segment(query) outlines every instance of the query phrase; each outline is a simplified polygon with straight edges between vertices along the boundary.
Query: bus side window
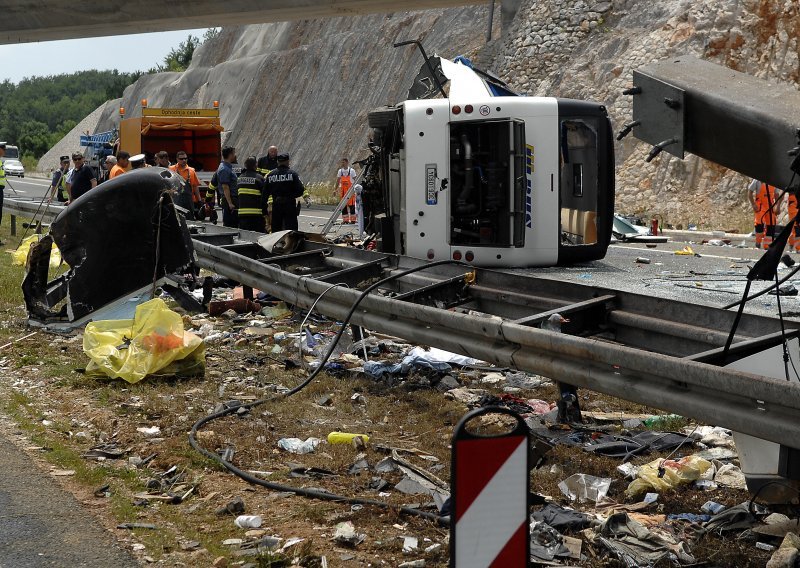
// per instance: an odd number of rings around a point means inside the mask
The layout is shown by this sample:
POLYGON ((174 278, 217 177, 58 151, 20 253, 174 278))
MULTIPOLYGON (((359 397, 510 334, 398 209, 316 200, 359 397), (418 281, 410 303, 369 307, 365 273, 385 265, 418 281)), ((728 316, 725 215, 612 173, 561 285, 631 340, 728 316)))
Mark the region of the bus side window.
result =
POLYGON ((560 190, 561 242, 565 245, 582 245, 595 244, 597 240, 598 174, 598 164, 597 131, 593 119, 583 119, 574 118, 567 120, 561 120, 560 131, 560 190))

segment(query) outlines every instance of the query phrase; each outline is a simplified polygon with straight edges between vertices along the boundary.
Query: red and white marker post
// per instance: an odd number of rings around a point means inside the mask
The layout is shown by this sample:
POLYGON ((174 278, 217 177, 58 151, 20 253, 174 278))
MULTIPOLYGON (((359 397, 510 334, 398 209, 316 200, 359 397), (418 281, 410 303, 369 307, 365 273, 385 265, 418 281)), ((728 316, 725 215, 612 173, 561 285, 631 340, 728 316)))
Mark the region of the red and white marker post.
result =
POLYGON ((450 545, 450 568, 522 568, 528 566, 530 554, 528 495, 529 491, 529 429, 522 419, 509 409, 498 407, 485 407, 469 412, 458 424, 453 437, 451 475, 452 499, 450 545), (513 417, 517 423, 514 429, 502 435, 487 437, 470 434, 466 428, 468 421, 486 414, 503 414, 513 417))

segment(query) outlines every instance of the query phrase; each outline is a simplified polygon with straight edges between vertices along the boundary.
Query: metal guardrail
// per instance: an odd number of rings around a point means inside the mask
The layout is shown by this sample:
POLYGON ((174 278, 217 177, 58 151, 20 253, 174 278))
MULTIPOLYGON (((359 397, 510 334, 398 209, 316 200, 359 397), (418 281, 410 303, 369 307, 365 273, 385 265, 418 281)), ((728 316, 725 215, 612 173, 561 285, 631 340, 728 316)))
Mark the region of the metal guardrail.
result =
MULTIPOLYGON (((673 412, 795 448, 800 448, 800 384, 778 380, 599 340, 562 334, 526 326, 501 317, 471 315, 371 294, 360 305, 351 321, 369 329, 473 357, 499 365, 537 374, 630 401, 673 412)), ((267 259, 255 260, 227 249, 195 239, 194 246, 201 266, 307 309, 332 285, 309 276, 299 276, 269 264, 267 259)), ((357 289, 336 287, 321 297, 315 309, 329 317, 344 318, 360 293, 357 289)))
MULTIPOLYGON (((663 409, 791 447, 800 448, 800 384, 737 371, 662 352, 679 352, 679 336, 686 335, 686 340, 718 344, 724 335, 718 330, 657 319, 659 331, 644 329, 648 318, 635 315, 636 310, 617 309, 609 312, 609 321, 625 328, 624 333, 636 347, 601 340, 547 331, 525 324, 528 318, 462 313, 375 294, 365 297, 352 321, 374 331, 411 339, 418 343, 437 347, 500 365, 511 367, 648 406, 663 409), (651 335, 660 343, 661 352, 647 339, 651 335)), ((257 260, 196 238, 193 242, 200 266, 266 292, 307 309, 333 284, 307 275, 295 275, 266 260, 257 260)), ((470 287, 475 298, 487 303, 504 301, 512 305, 544 305, 555 310, 577 305, 574 299, 556 300, 551 290, 528 290, 527 295, 502 286, 505 275, 493 272, 470 287)), ((315 309, 329 317, 343 319, 361 292, 356 289, 336 287, 321 297, 315 309)), ((14 217, 39 218, 48 223, 64 209, 61 205, 41 205, 34 200, 6 199, 5 210, 14 217)), ((411 276, 397 289, 401 293, 453 279, 453 272, 445 276, 423 272, 411 276)), ((425 261, 385 255, 385 276, 425 261)), ((342 271, 367 264, 359 255, 344 249, 338 262, 342 271)), ((757 338, 770 332, 759 319, 749 322, 749 337, 757 338)), ((649 299, 656 305, 651 314, 666 313, 666 300, 649 299)), ((543 286, 556 286, 566 293, 569 283, 547 282, 543 286)), ((734 314, 717 310, 720 325, 734 314)), ((682 309, 677 301, 668 307, 682 309)), ((699 312, 712 308, 693 306, 699 312)))
POLYGON ((39 220, 42 224, 52 222, 59 213, 66 208, 62 205, 58 205, 42 203, 41 199, 32 199, 6 198, 4 201, 4 212, 10 216, 11 235, 17 235, 17 217, 39 220))

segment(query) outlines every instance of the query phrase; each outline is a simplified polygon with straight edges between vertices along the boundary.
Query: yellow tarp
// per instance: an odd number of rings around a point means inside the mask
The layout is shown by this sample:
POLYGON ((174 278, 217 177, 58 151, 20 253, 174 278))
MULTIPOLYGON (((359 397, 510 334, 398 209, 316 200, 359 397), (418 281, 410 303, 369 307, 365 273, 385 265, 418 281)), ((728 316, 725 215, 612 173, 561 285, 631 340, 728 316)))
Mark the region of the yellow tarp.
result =
POLYGON ((676 460, 666 460, 659 458, 641 467, 638 472, 637 479, 631 482, 626 490, 626 496, 633 498, 648 491, 663 492, 683 484, 687 484, 699 479, 713 465, 708 461, 693 454, 676 460), (659 477, 659 468, 663 468, 663 474, 659 477))
POLYGON ((84 353, 92 360, 87 367, 88 373, 105 375, 112 378, 121 378, 130 383, 135 383, 152 374, 165 374, 194 375, 203 374, 205 369, 205 345, 201 338, 185 330, 181 316, 167 307, 162 299, 153 299, 138 306, 133 320, 105 320, 88 323, 83 340, 84 353))
MULTIPOLYGON (((12 256, 12 265, 17 266, 24 266, 27 260, 31 245, 39 242, 42 235, 38 234, 33 234, 25 238, 17 249, 13 251, 8 251, 12 256)), ((55 244, 52 244, 50 259, 49 263, 51 268, 58 268, 62 261, 61 255, 59 250, 55 244)))

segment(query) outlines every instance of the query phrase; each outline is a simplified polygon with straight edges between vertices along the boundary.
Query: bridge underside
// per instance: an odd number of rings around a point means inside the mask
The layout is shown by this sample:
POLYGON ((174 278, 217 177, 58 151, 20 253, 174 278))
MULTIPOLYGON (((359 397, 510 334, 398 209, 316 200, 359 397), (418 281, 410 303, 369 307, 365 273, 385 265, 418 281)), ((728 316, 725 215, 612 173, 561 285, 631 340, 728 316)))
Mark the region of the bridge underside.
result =
POLYGON ((8 44, 200 28, 367 14, 442 8, 471 4, 485 4, 489 0, 410 0, 400 3, 395 0, 225 0, 171 0, 168 4, 162 0, 107 0, 100 2, 77 2, 73 0, 17 0, 3 3, 0 12, 3 28, 0 32, 0 44, 8 44))

